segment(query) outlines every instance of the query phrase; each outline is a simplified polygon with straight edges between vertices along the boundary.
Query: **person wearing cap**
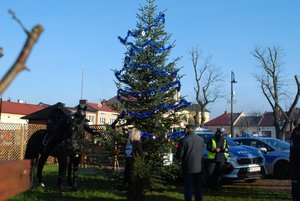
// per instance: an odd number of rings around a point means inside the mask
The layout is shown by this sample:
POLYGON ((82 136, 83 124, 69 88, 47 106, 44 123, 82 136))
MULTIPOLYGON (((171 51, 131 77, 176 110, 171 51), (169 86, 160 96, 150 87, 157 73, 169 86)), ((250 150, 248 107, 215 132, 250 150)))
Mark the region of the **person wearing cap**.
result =
POLYGON ((208 140, 206 148, 207 150, 207 156, 206 160, 207 170, 207 183, 208 187, 218 191, 221 190, 221 182, 225 167, 225 164, 227 160, 228 154, 228 145, 226 140, 224 137, 225 128, 218 128, 215 133, 215 135, 208 140))
POLYGON ((184 193, 185 201, 192 201, 192 192, 194 186, 195 201, 202 201, 202 165, 204 146, 204 140, 199 136, 195 134, 195 130, 194 125, 186 125, 186 133, 185 137, 180 140, 176 155, 176 157, 181 161, 182 165, 182 169, 184 180, 184 193))
POLYGON ((71 127, 72 132, 73 131, 76 130, 81 133, 82 133, 85 131, 92 135, 100 135, 100 133, 96 130, 93 129, 89 127, 87 123, 88 121, 86 118, 86 112, 87 108, 86 101, 84 100, 80 100, 79 104, 76 108, 78 109, 75 112, 70 114, 68 118, 68 122, 66 122, 70 125, 74 125, 76 127, 71 127))
POLYGON ((292 197, 293 201, 300 201, 300 119, 299 119, 294 122, 294 125, 295 127, 291 135, 290 152, 291 176, 292 188, 292 197))

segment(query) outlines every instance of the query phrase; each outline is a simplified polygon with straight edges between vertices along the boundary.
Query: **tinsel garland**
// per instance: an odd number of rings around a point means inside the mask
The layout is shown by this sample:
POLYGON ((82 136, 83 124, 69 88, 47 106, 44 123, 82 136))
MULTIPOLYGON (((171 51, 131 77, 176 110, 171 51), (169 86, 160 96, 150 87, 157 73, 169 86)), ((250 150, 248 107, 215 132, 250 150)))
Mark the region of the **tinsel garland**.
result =
POLYGON ((150 111, 143 113, 138 113, 130 111, 127 111, 127 112, 129 116, 141 119, 147 118, 155 114, 159 111, 164 108, 168 110, 168 111, 173 110, 179 109, 179 108, 183 106, 187 106, 190 105, 190 102, 188 102, 184 99, 181 99, 179 102, 179 103, 172 105, 167 105, 164 103, 160 104, 150 111))
POLYGON ((120 94, 127 95, 139 96, 137 95, 144 95, 149 94, 153 96, 158 92, 165 92, 176 86, 176 90, 179 91, 180 91, 181 85, 179 81, 176 81, 166 86, 156 90, 151 90, 135 91, 129 91, 121 89, 118 90, 119 95, 120 94))
MULTIPOLYGON (((125 78, 124 80, 121 75, 125 69, 129 68, 142 69, 148 69, 155 73, 160 75, 171 76, 176 78, 178 70, 174 72, 169 72, 157 69, 148 64, 138 64, 132 63, 132 58, 135 54, 139 53, 144 50, 145 47, 150 46, 155 50, 160 53, 168 51, 172 48, 172 45, 165 47, 158 47, 153 41, 149 39, 143 44, 139 47, 132 43, 133 42, 128 42, 128 38, 131 36, 135 38, 146 37, 147 33, 154 27, 158 26, 160 22, 164 23, 165 21, 164 14, 160 14, 156 20, 152 24, 146 28, 141 30, 132 32, 130 29, 127 33, 127 37, 123 38, 119 36, 118 38, 122 44, 129 47, 129 56, 125 56, 124 68, 119 71, 115 71, 115 75, 117 79, 121 82, 128 83, 125 78)), ((118 94, 117 96, 119 101, 125 101, 121 99, 122 95, 130 95, 134 96, 145 95, 150 95, 154 96, 158 92, 165 92, 175 87, 178 92, 181 86, 180 82, 178 80, 166 86, 157 89, 138 91, 132 91, 121 89, 118 90, 118 94)), ((177 104, 171 105, 167 105, 166 103, 162 103, 150 111, 143 113, 138 113, 131 111, 126 111, 126 114, 132 117, 144 119, 149 117, 160 111, 162 109, 167 109, 168 111, 177 109, 183 106, 187 106, 191 104, 184 99, 181 99, 177 104)))
POLYGON ((124 42, 124 40, 120 37, 118 37, 121 43, 125 45, 129 45, 136 53, 139 53, 143 51, 145 47, 150 46, 157 51, 161 53, 165 51, 167 51, 171 49, 172 47, 172 45, 168 46, 169 47, 164 47, 164 46, 160 48, 151 41, 153 40, 148 40, 142 45, 140 46, 142 47, 138 47, 131 42, 126 42, 128 41, 124 42))
MULTIPOLYGON (((177 131, 177 132, 170 133, 166 135, 166 138, 172 139, 176 137, 182 138, 186 135, 184 133, 180 132, 177 131)), ((160 136, 156 137, 155 135, 141 131, 141 137, 154 139, 158 139, 159 140, 163 138, 160 136)))
POLYGON ((141 36, 143 31, 146 32, 147 32, 152 28, 158 26, 161 20, 164 24, 165 20, 165 17, 164 19, 165 15, 164 14, 160 14, 156 20, 155 20, 153 24, 152 24, 146 28, 140 31, 136 31, 132 32, 131 30, 128 30, 127 35, 124 39, 120 37, 118 37, 123 45, 124 44, 125 44, 130 36, 135 37, 135 38, 139 36, 141 36))

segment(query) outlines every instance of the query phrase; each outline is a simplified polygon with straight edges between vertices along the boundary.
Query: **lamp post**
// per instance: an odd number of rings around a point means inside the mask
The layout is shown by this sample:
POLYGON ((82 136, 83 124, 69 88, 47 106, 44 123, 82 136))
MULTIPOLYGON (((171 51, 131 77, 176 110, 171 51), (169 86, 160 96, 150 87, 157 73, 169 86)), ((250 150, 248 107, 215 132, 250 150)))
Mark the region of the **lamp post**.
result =
POLYGON ((232 125, 230 125, 231 131, 231 136, 234 137, 235 137, 234 133, 233 132, 233 98, 234 94, 233 89, 233 84, 237 83, 236 79, 235 81, 235 76, 233 71, 231 71, 231 120, 230 124, 232 125))

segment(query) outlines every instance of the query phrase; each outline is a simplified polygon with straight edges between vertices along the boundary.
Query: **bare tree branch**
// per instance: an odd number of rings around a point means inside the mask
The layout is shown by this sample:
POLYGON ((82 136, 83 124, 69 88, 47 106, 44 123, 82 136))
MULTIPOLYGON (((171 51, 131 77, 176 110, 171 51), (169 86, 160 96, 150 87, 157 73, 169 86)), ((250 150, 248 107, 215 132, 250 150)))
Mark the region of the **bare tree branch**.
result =
POLYGON ((20 53, 15 62, 1 80, 0 83, 0 95, 4 94, 3 93, 10 84, 20 72, 26 69, 26 62, 30 54, 35 43, 36 43, 40 36, 43 30, 43 28, 41 25, 37 25, 33 28, 31 32, 27 31, 21 22, 16 16, 14 12, 10 11, 9 11, 12 15, 15 20, 19 23, 27 35, 27 39, 20 53))
POLYGON ((29 36, 30 32, 27 30, 23 24, 20 19, 18 19, 14 11, 11 10, 7 11, 11 14, 13 19, 17 21, 17 22, 28 36, 29 36))
POLYGON ((3 49, 4 48, 0 47, 0 59, 3 55, 3 49))
POLYGON ((198 68, 198 62, 200 55, 199 50, 196 48, 192 48, 190 52, 191 58, 194 70, 196 85, 194 88, 196 95, 196 100, 199 105, 201 109, 201 126, 204 126, 205 118, 205 113, 207 105, 214 102, 220 97, 221 97, 221 92, 219 89, 218 83, 222 82, 221 75, 222 77, 221 73, 210 64, 212 56, 210 54, 208 57, 204 58, 202 63, 198 68))
POLYGON ((284 99, 280 98, 285 95, 286 95, 284 86, 286 86, 282 77, 281 63, 279 61, 281 54, 281 48, 277 47, 268 47, 263 49, 261 48, 255 48, 252 55, 256 58, 260 64, 262 74, 258 75, 256 73, 255 78, 260 82, 262 91, 267 100, 272 108, 274 117, 274 124, 276 131, 276 137, 282 139, 289 124, 292 117, 293 112, 298 102, 300 94, 300 87, 299 82, 297 76, 295 76, 295 79, 297 87, 297 91, 295 95, 294 99, 288 110, 284 110, 280 101, 284 99), (282 120, 281 116, 283 118, 283 122, 282 120))

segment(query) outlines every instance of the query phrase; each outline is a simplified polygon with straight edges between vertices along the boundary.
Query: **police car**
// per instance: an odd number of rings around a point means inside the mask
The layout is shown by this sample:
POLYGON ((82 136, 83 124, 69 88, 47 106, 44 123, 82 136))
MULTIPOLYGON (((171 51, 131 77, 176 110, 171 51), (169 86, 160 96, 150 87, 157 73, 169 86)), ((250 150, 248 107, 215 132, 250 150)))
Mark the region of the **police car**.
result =
POLYGON ((280 179, 288 178, 290 174, 290 166, 289 162, 290 148, 290 144, 284 141, 275 138, 269 137, 238 137, 232 139, 242 145, 246 145, 254 147, 259 148, 263 154, 265 158, 266 173, 269 175, 272 175, 280 179))
MULTIPOLYGON (((263 177, 265 173, 265 160, 260 150, 249 146, 239 145, 228 137, 225 137, 229 148, 229 155, 228 160, 226 163, 226 168, 224 178, 231 179, 242 179, 251 182, 255 181, 255 180, 263 177)), ((214 137, 214 132, 196 132, 195 133, 204 139, 206 145, 210 137, 214 137)), ((206 158, 206 148, 204 155, 206 158)))

